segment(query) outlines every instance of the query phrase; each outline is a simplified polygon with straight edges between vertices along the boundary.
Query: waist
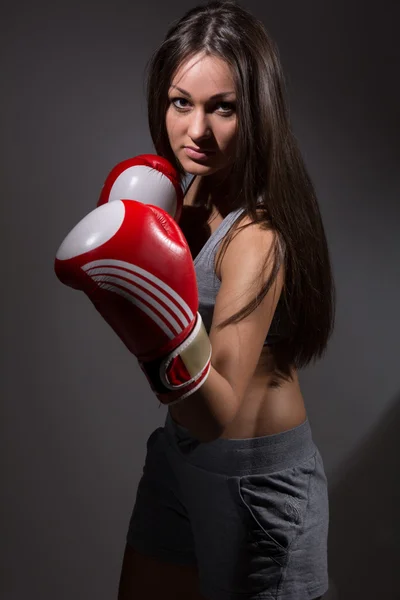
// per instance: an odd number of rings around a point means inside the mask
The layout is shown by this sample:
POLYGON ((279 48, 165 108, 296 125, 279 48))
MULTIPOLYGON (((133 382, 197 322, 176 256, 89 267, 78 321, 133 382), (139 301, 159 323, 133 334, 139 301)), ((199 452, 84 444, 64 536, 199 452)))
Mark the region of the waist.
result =
POLYGON ((273 472, 289 468, 306 460, 314 455, 317 449, 312 438, 311 428, 308 419, 298 426, 280 433, 265 436, 242 439, 229 439, 219 438, 208 443, 201 442, 192 437, 186 428, 175 422, 168 410, 165 425, 165 432, 170 445, 180 454, 182 458, 193 466, 229 476, 251 473, 264 473, 273 472))
POLYGON ((279 433, 293 428, 301 424, 307 416, 303 397, 296 372, 292 375, 293 379, 289 381, 280 381, 279 386, 275 385, 276 382, 273 375, 264 373, 254 375, 235 417, 220 436, 226 438, 236 438, 257 437, 279 433))

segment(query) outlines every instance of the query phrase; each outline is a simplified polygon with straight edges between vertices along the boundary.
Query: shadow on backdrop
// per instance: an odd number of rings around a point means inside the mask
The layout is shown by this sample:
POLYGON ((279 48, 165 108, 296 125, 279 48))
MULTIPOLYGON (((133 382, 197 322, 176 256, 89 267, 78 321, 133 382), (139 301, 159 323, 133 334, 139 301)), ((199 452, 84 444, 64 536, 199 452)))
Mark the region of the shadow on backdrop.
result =
POLYGON ((329 559, 331 587, 325 600, 400 600, 400 594, 400 395, 390 410, 382 419, 372 433, 368 434, 357 449, 341 467, 336 479, 329 492, 330 502, 329 559))

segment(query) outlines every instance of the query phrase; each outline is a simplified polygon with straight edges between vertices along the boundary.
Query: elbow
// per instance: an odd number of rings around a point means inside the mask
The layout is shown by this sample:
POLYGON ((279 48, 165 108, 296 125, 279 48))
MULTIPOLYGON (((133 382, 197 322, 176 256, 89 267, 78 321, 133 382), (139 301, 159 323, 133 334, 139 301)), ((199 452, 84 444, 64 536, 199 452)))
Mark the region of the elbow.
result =
POLYGON ((180 403, 176 404, 171 407, 171 416, 180 424, 187 429, 192 437, 201 442, 208 443, 220 438, 226 428, 234 419, 237 413, 239 402, 230 384, 212 368, 210 375, 204 384, 200 389, 180 403))
POLYGON ((170 408, 170 412, 172 419, 187 430, 191 437, 202 443, 209 443, 219 438, 222 434, 224 429, 223 426, 210 416, 206 419, 203 414, 201 418, 195 418, 193 414, 189 414, 184 410, 182 406, 176 405, 170 408))

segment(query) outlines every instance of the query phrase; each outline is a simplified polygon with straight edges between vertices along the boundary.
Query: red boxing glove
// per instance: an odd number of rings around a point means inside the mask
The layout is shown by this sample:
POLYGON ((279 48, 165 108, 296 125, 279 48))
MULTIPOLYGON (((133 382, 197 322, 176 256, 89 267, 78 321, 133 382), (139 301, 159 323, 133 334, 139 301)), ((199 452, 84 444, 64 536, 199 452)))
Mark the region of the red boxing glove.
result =
POLYGON ((161 403, 172 404, 185 399, 201 387, 210 372, 211 364, 211 345, 198 309, 198 296, 195 270, 189 247, 178 225, 163 209, 129 200, 111 202, 95 209, 79 222, 65 238, 57 252, 55 262, 55 273, 64 284, 83 291, 131 352, 136 356, 151 386, 161 403))
POLYGON ((116 200, 135 200, 142 203, 155 205, 163 209, 178 222, 181 216, 183 203, 183 192, 179 180, 179 176, 175 168, 164 158, 158 155, 144 154, 123 161, 115 166, 108 175, 103 186, 97 206, 116 200))

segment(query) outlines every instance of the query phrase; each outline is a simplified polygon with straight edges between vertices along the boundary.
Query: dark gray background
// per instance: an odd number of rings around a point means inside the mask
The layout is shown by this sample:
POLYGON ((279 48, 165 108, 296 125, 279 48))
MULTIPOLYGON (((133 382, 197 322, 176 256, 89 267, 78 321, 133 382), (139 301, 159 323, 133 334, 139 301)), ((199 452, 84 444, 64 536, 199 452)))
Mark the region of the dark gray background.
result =
MULTIPOLYGON (((143 80, 146 61, 165 33, 167 26, 195 3, 179 0, 138 3, 121 0, 12 2, 1 13, 2 76, 1 109, 2 340, 1 413, 1 598, 5 600, 115 599, 126 530, 144 460, 146 439, 166 418, 131 355, 82 294, 60 284, 53 272, 54 255, 61 241, 78 220, 94 208, 105 177, 114 164, 130 156, 153 151, 147 125, 143 80)), ((288 81, 293 126, 317 189, 331 251, 338 292, 337 325, 326 358, 300 375, 315 439, 323 456, 330 485, 331 521, 329 551, 331 588, 328 598, 344 600, 391 600, 400 597, 399 473, 400 377, 399 350, 400 327, 399 242, 399 58, 397 1, 376 3, 284 0, 263 3, 249 0, 242 2, 262 20, 278 44, 288 81)))

